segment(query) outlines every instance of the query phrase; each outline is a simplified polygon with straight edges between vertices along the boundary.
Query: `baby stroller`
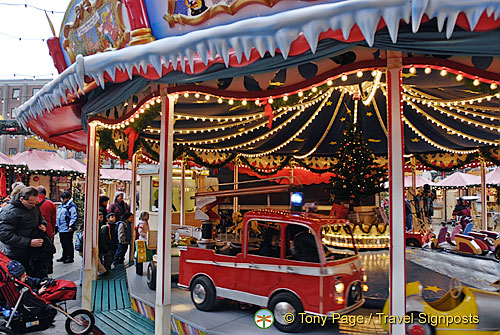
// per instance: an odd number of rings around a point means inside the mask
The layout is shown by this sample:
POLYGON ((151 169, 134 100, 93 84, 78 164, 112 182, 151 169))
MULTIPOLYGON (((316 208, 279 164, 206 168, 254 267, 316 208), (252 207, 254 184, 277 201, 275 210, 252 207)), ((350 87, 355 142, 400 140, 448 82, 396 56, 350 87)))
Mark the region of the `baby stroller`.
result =
POLYGON ((87 334, 93 329, 95 322, 93 314, 86 310, 80 309, 68 314, 65 300, 75 299, 76 293, 76 287, 73 282, 58 280, 53 281, 51 290, 47 289, 51 294, 43 294, 39 296, 33 292, 31 288, 27 285, 10 275, 7 267, 10 261, 6 255, 0 252, 0 304, 4 320, 0 314, 0 334, 20 334, 37 331, 44 330, 50 327, 58 311, 62 313, 67 317, 65 327, 68 334, 87 334))

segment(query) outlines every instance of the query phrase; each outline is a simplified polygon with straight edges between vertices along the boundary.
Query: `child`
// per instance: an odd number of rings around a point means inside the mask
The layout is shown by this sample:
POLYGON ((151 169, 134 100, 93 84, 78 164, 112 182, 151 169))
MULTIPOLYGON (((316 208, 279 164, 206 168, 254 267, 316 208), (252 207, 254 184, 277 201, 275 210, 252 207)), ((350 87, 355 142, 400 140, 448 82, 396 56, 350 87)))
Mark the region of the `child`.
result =
POLYGON ((8 270, 11 275, 20 281, 26 284, 32 289, 34 293, 39 295, 45 292, 50 280, 49 278, 40 279, 40 278, 31 277, 26 275, 26 271, 23 265, 19 262, 15 260, 11 260, 8 265, 8 270))
POLYGON ((124 262, 125 255, 128 249, 129 244, 131 243, 132 237, 132 229, 133 215, 130 213, 126 213, 122 215, 120 222, 118 222, 117 227, 118 247, 115 254, 113 262, 114 265, 123 264, 124 262))
POLYGON ((137 228, 137 234, 136 238, 140 240, 144 240, 147 241, 148 237, 149 229, 150 231, 148 222, 149 218, 149 213, 147 212, 142 212, 139 217, 139 221, 136 228, 137 228))
POLYGON ((118 240, 117 233, 116 221, 116 217, 114 213, 110 213, 106 215, 107 223, 102 226, 100 231, 99 242, 99 252, 102 263, 107 270, 110 270, 117 247, 118 240))

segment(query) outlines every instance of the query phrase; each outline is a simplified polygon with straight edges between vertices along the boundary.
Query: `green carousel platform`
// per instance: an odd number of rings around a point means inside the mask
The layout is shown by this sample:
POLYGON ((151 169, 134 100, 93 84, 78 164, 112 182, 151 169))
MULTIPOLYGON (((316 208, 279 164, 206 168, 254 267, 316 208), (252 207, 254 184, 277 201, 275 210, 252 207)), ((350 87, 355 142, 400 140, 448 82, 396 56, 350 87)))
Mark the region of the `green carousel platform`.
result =
POLYGON ((96 321, 96 326, 103 334, 154 334, 154 321, 132 309, 130 296, 128 290, 126 268, 123 266, 118 266, 107 274, 100 277, 92 283, 92 308, 96 321))

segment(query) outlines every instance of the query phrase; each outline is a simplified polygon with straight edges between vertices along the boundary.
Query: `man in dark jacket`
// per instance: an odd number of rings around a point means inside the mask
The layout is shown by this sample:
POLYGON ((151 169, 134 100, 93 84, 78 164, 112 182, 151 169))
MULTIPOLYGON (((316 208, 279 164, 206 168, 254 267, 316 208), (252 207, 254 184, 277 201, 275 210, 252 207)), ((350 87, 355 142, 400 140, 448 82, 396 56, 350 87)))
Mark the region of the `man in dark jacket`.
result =
POLYGON ((35 187, 26 187, 10 201, 10 202, 0 213, 0 246, 3 252, 11 259, 19 261, 27 270, 28 275, 32 275, 33 270, 30 265, 30 259, 32 248, 41 248, 44 242, 42 238, 34 238, 38 230, 46 232, 46 222, 37 206, 38 192, 35 187))

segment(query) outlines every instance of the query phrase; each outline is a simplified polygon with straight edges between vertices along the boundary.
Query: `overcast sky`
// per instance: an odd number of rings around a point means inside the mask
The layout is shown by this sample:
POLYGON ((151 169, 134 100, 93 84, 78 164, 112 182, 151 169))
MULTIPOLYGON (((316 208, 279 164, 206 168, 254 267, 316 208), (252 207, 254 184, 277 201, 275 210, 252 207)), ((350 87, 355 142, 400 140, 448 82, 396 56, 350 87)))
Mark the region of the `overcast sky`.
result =
POLYGON ((38 78, 51 78, 57 75, 57 71, 53 65, 52 59, 49 55, 46 39, 51 37, 52 33, 46 17, 43 11, 28 7, 26 8, 24 4, 32 5, 39 8, 64 13, 54 13, 48 12, 49 17, 53 23, 57 37, 59 35, 60 27, 64 14, 71 0, 5 0, 0 2, 0 79, 25 78, 33 78, 34 75, 38 78), (12 6, 7 4, 21 4, 21 6, 12 6))

